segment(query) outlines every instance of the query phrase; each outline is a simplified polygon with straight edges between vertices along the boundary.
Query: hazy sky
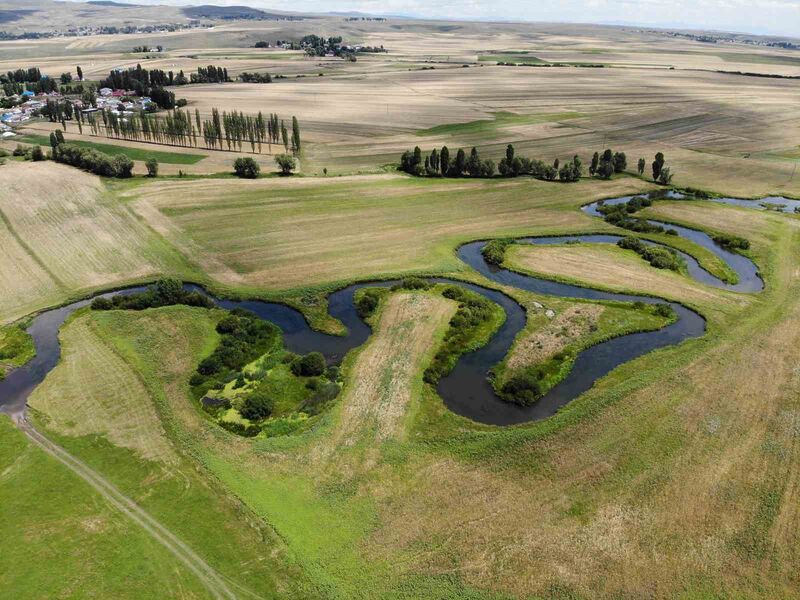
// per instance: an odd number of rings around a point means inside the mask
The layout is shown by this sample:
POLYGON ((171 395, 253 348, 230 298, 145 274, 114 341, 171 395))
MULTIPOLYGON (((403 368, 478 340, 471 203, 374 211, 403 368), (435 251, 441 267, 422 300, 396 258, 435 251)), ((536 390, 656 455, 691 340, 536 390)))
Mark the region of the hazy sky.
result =
POLYGON ((127 0, 144 4, 200 4, 239 5, 299 12, 357 11, 379 14, 391 14, 438 18, 613 23, 643 24, 666 27, 688 27, 800 36, 800 0, 127 0))

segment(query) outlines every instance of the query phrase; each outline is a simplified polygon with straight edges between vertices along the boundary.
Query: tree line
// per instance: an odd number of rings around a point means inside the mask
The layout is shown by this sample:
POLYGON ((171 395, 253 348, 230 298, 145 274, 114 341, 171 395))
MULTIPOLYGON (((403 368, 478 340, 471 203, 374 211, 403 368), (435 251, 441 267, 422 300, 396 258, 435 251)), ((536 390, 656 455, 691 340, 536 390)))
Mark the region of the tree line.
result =
POLYGON ((405 151, 401 157, 400 170, 416 176, 425 177, 463 177, 490 178, 497 172, 504 177, 514 177, 522 175, 529 175, 542 180, 553 181, 557 179, 567 182, 577 181, 582 175, 583 171, 582 161, 577 155, 562 165, 557 158, 551 165, 539 160, 517 156, 513 145, 509 144, 506 149, 506 154, 497 165, 490 159, 482 159, 477 148, 473 147, 468 157, 463 149, 459 148, 453 157, 447 146, 433 150, 424 157, 420 148, 416 146, 413 151, 405 151))
POLYGON ((80 111, 71 111, 71 106, 54 102, 46 107, 52 116, 51 120, 61 122, 64 128, 68 110, 74 115, 80 134, 85 124, 90 130, 92 135, 117 139, 191 147, 199 147, 201 140, 207 149, 241 151, 246 143, 252 152, 262 152, 263 145, 268 145, 270 152, 273 144, 284 146, 285 151, 299 154, 302 147, 299 120, 292 116, 291 135, 288 130, 285 121, 274 113, 265 116, 262 112, 252 116, 234 111, 230 113, 213 108, 209 119, 202 119, 198 109, 191 113, 187 110, 175 109, 164 114, 149 114, 143 111, 124 117, 117 112, 107 109, 85 114, 80 111))
MULTIPOLYGON (((404 152, 401 156, 399 170, 420 177, 471 177, 486 178, 495 176, 495 170, 501 177, 515 177, 525 175, 546 181, 577 182, 583 175, 583 163, 578 155, 563 163, 557 157, 551 164, 540 160, 518 156, 512 144, 507 145, 505 155, 497 165, 490 159, 482 159, 476 147, 472 148, 468 157, 462 148, 458 149, 454 157, 446 145, 439 149, 435 148, 425 156, 419 147, 404 152)), ((607 179, 628 169, 626 153, 607 149, 602 152, 594 152, 588 171, 590 176, 607 179)), ((670 168, 665 166, 664 153, 658 152, 652 164, 653 180, 664 185, 671 183, 672 175, 670 168)), ((643 176, 646 165, 645 158, 639 158, 637 165, 638 175, 643 176)))

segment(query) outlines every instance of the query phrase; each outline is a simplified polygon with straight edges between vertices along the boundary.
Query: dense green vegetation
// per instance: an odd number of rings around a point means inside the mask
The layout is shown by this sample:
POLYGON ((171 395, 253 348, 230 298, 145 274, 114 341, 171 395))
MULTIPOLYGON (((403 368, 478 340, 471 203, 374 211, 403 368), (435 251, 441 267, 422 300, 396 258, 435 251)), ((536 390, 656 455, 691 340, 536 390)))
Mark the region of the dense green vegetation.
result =
POLYGON ((730 250, 749 250, 750 246, 750 242, 746 239, 738 236, 727 234, 716 234, 712 239, 721 246, 730 250))
POLYGON ((597 210, 602 214, 605 221, 610 224, 639 233, 665 233, 665 228, 660 225, 649 223, 647 219, 638 217, 631 216, 636 212, 644 208, 652 205, 652 199, 641 196, 637 196, 625 203, 611 204, 606 204, 600 203, 597 210))
POLYGON ((116 309, 129 310, 143 310, 149 308, 180 304, 199 307, 210 308, 214 306, 213 301, 206 295, 198 291, 191 291, 186 289, 180 280, 166 278, 158 280, 155 284, 148 286, 145 291, 128 294, 119 294, 110 298, 101 296, 94 299, 90 307, 95 310, 112 310, 116 309))
POLYGON ((678 271, 684 266, 683 262, 674 249, 662 246, 649 245, 644 243, 641 239, 633 236, 627 236, 616 243, 620 248, 633 250, 654 267, 661 269, 667 269, 678 271))
MULTIPOLYGON (((160 163, 185 165, 194 164, 204 159, 207 155, 159 151, 108 144, 78 140, 69 140, 70 145, 93 150, 110 155, 122 154, 133 160, 144 161, 152 157, 160 163)), ((22 137, 22 141, 34 144, 46 145, 50 144, 48 136, 30 134, 22 137)))
POLYGON ((297 356, 284 350, 281 331, 278 327, 243 309, 234 309, 217 323, 216 330, 220 335, 220 342, 210 355, 201 361, 190 379, 193 397, 200 401, 204 409, 219 424, 230 431, 246 437, 253 437, 263 432, 266 436, 285 435, 308 423, 308 417, 319 414, 328 403, 337 397, 340 389, 338 382, 339 372, 335 367, 327 367, 324 357, 318 352, 297 356))
POLYGON ((452 370, 460 356, 483 345, 502 323, 505 317, 504 311, 496 304, 476 293, 456 285, 445 285, 440 292, 444 297, 458 302, 458 310, 451 319, 442 344, 424 373, 424 381, 430 384, 435 384, 452 370))
POLYGON ((495 265, 501 265, 505 257, 505 252, 510 245, 514 243, 512 239, 506 238, 501 239, 493 239, 486 243, 481 250, 484 259, 489 263, 495 265))
MULTIPOLYGON (((134 165, 132 160, 124 154, 118 154, 112 157, 90 148, 84 148, 67 143, 63 143, 53 148, 52 157, 54 161, 70 165, 90 172, 94 174, 107 177, 126 178, 131 177, 134 165)), ((41 148, 37 145, 33 150, 41 152, 41 148)))
POLYGON ((21 366, 30 360, 35 354, 35 350, 31 336, 25 331, 26 327, 26 323, 22 323, 5 326, 0 328, 0 381, 4 378, 7 370, 13 368, 21 366))
POLYGON ((257 178, 260 172, 260 167, 254 159, 250 157, 240 157, 235 160, 233 165, 235 174, 240 178, 253 179, 257 178))

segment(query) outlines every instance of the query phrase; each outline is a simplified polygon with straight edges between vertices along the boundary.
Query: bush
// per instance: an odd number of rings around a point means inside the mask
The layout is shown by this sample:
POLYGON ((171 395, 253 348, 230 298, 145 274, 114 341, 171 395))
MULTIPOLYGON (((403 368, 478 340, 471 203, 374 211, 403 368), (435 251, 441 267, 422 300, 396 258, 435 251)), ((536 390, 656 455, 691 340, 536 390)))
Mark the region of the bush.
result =
POLYGON ((297 359, 292 363, 291 368, 292 372, 297 376, 304 376, 308 377, 319 376, 325 372, 326 364, 324 356, 319 352, 312 352, 297 359))
POLYGON ((225 429, 233 433, 246 437, 255 437, 261 430, 260 426, 254 425, 247 426, 238 422, 220 421, 219 424, 225 429))
POLYGON ((715 242, 724 248, 731 250, 746 250, 750 248, 750 241, 744 238, 732 235, 723 234, 713 236, 713 241, 715 242))
POLYGON ((44 161, 45 157, 41 147, 38 145, 34 145, 31 151, 30 157, 34 161, 44 161))
POLYGON ((146 160, 145 164, 147 171, 149 177, 157 177, 159 165, 157 159, 151 157, 146 160))
POLYGON ((20 144, 17 144, 17 145, 14 150, 13 149, 12 155, 16 157, 23 157, 27 155, 28 153, 28 148, 20 144))
POLYGON ((645 259, 655 268, 664 269, 679 270, 681 263, 676 252, 671 249, 659 246, 652 246, 644 244, 640 239, 633 236, 627 236, 616 243, 620 248, 633 250, 645 259))
POLYGON ((424 279, 417 277, 409 277, 403 279, 401 282, 393 286, 392 290, 404 289, 411 290, 422 290, 429 289, 432 285, 424 279))
POLYGON ((280 154, 275 157, 275 163, 279 166, 282 175, 290 175, 296 167, 296 163, 295 158, 288 154, 280 154))
POLYGON ((481 252, 486 262, 496 265, 501 265, 504 260, 506 250, 514 241, 510 239, 496 239, 490 241, 483 246, 481 252))
POLYGON ((365 318, 369 316, 374 312, 378 305, 381 297, 380 291, 375 289, 368 289, 356 300, 356 310, 361 318, 365 318))
POLYGON ((274 401, 264 392, 260 390, 256 390, 251 395, 246 398, 240 411, 241 415, 251 421, 259 421, 265 419, 272 413, 274 406, 274 401))
POLYGON ((541 396, 542 392, 541 383, 535 375, 530 373, 524 373, 515 376, 508 380, 502 387, 501 392, 509 400, 526 406, 532 404, 541 396))
POLYGON ((111 299, 106 297, 96 297, 91 304, 91 308, 94 310, 109 310, 113 308, 113 303, 111 299))
POLYGON ((670 319, 675 318, 675 313, 673 309, 669 304, 664 303, 660 303, 655 306, 654 313, 658 316, 664 317, 670 319))
POLYGON ((617 242, 618 247, 624 249, 628 249, 633 250, 641 254, 644 250, 645 247, 643 243, 639 238, 632 236, 627 236, 617 242))
POLYGON ((118 178, 130 178, 132 174, 134 163, 130 158, 123 154, 119 154, 113 157, 112 163, 115 175, 118 178))
POLYGON ((118 309, 141 310, 148 308, 178 304, 210 308, 214 306, 213 300, 199 292, 191 292, 183 288, 183 283, 179 280, 165 278, 159 280, 142 292, 123 295, 117 295, 110 299, 96 298, 91 307, 100 310, 118 309))
POLYGON ((126 178, 132 175, 133 163, 129 158, 123 155, 118 155, 113 158, 105 154, 90 148, 83 148, 65 143, 59 145, 53 149, 52 157, 55 161, 85 170, 101 176, 126 178))
POLYGON ((239 157, 234 162, 234 171, 237 176, 243 178, 248 178, 252 179, 257 178, 260 172, 260 167, 254 159, 250 157, 239 157))

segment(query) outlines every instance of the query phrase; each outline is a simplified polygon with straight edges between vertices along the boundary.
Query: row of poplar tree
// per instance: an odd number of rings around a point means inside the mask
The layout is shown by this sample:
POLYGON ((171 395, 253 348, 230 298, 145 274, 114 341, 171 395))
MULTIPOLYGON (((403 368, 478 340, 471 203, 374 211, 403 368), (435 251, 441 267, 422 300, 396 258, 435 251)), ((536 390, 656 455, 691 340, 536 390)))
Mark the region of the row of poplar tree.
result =
MULTIPOLYGON (((193 112, 177 109, 158 115, 141 112, 122 117, 118 112, 108 109, 86 114, 76 110, 73 114, 80 133, 86 125, 94 136, 104 135, 109 138, 192 147, 198 147, 201 142, 209 149, 241 151, 244 145, 249 145, 252 152, 262 152, 263 146, 268 145, 270 152, 272 144, 282 144, 286 150, 298 154, 301 149, 300 125, 296 117, 292 117, 291 134, 285 123, 275 112, 265 116, 261 111, 255 116, 234 111, 229 113, 214 108, 209 119, 202 119, 199 110, 193 112)), ((52 119, 60 121, 66 129, 64 113, 52 119)))

